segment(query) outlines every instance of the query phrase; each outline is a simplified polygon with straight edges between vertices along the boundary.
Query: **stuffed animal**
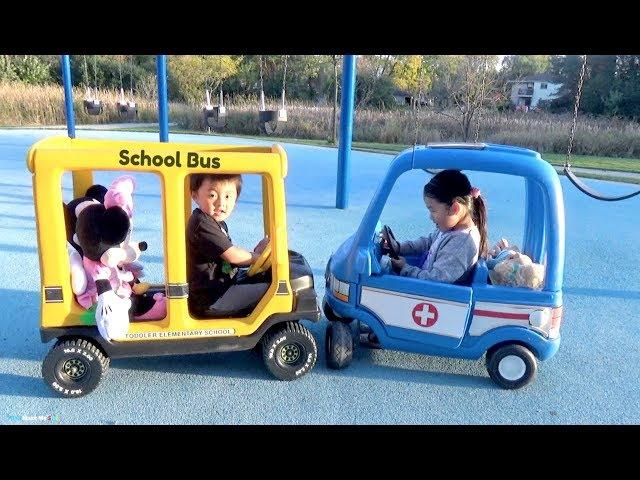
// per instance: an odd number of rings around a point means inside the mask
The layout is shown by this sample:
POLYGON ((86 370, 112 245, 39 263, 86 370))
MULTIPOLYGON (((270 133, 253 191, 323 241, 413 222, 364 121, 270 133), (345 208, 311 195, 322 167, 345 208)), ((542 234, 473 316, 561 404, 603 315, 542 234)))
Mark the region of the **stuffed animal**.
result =
POLYGON ((77 219, 75 211, 77 206, 82 202, 95 200, 101 203, 104 203, 104 197, 107 191, 106 187, 99 185, 92 185, 86 192, 84 196, 73 200, 68 204, 63 203, 63 208, 67 238, 67 248, 69 256, 71 277, 71 282, 72 290, 75 295, 80 295, 85 292, 87 285, 87 281, 82 262, 82 250, 78 243, 75 234, 77 219))
POLYGON ((82 261, 87 281, 86 290, 77 296, 78 302, 87 309, 96 304, 96 324, 101 334, 105 339, 120 338, 128 331, 129 317, 138 320, 162 318, 166 315, 166 299, 163 293, 156 293, 152 298, 134 293, 132 287, 136 274, 126 267, 132 264, 146 248, 146 243, 131 242, 130 238, 133 207, 132 195, 135 185, 133 178, 129 176, 117 177, 106 192, 103 204, 93 198, 84 197, 75 203, 76 229, 75 237, 83 255, 82 261))
MULTIPOLYGON (((98 202, 103 204, 108 189, 103 186, 97 184, 89 187, 83 197, 76 198, 67 204, 63 204, 63 208, 68 245, 67 246, 70 262, 71 282, 72 290, 76 296, 84 294, 87 286, 87 279, 82 260, 83 252, 81 247, 78 243, 76 232, 77 217, 76 210, 80 211, 86 206, 98 202)), ((126 259, 120 264, 121 268, 132 272, 134 280, 133 290, 137 293, 142 294, 149 288, 148 284, 139 283, 139 278, 143 277, 143 266, 136 261, 142 251, 146 250, 146 243, 142 242, 139 244, 125 241, 126 259)))
POLYGON ((544 265, 532 262, 531 258, 520 252, 516 246, 510 246, 506 239, 501 239, 489 252, 489 258, 486 263, 489 270, 489 276, 493 285, 499 285, 515 287, 524 287, 538 290, 543 287, 545 270, 544 265))

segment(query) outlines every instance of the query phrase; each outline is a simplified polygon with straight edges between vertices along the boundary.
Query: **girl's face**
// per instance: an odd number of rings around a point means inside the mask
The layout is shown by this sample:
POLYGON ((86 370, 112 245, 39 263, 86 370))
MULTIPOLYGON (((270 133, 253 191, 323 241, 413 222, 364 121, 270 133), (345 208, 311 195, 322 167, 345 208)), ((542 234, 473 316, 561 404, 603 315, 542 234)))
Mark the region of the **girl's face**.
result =
POLYGON ((234 182, 224 181, 213 182, 209 179, 205 179, 202 183, 200 187, 197 191, 191 193, 193 199, 201 210, 212 217, 218 222, 226 220, 231 214, 235 206, 237 198, 237 189, 234 182))
POLYGON ((426 206, 430 214, 430 218, 436 225, 439 230, 443 232, 450 230, 458 224, 461 219, 460 211, 462 210, 461 206, 456 201, 450 206, 435 199, 427 196, 424 199, 426 206))

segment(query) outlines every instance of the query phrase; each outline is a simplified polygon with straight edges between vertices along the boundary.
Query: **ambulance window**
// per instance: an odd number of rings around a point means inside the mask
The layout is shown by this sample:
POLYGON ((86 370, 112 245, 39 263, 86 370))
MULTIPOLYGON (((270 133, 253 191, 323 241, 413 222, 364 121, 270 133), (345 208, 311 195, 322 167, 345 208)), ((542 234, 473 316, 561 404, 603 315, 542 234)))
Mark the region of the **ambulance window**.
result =
MULTIPOLYGON (((469 171, 465 171, 472 185, 479 188, 487 206, 489 248, 502 238, 508 239, 510 243, 522 247, 525 213, 525 185, 523 177, 501 174, 469 171)), ((411 240, 433 232, 436 228, 423 201, 423 187, 432 177, 431 173, 416 169, 403 173, 395 183, 384 207, 380 219, 381 224, 390 226, 399 241, 411 240)))

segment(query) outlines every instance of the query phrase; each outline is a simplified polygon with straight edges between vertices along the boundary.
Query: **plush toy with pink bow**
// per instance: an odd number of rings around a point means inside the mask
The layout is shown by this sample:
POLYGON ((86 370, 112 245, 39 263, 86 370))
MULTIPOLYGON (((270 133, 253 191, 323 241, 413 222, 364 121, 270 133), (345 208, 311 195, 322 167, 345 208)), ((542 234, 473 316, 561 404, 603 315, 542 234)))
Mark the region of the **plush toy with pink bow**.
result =
POLYGON ((104 194, 104 203, 100 202, 101 197, 95 198, 88 196, 73 200, 67 207, 68 216, 75 225, 75 234, 69 243, 79 248, 86 280, 85 285, 78 274, 77 262, 71 256, 72 274, 72 286, 78 302, 87 310, 96 304, 96 324, 102 336, 108 340, 122 338, 128 331, 130 317, 134 320, 147 320, 164 318, 166 314, 166 298, 162 292, 152 296, 146 295, 143 284, 135 283, 142 274, 142 266, 136 261, 147 246, 145 242, 132 242, 131 237, 133 210, 133 192, 135 188, 135 182, 132 176, 121 176, 114 180, 104 194))

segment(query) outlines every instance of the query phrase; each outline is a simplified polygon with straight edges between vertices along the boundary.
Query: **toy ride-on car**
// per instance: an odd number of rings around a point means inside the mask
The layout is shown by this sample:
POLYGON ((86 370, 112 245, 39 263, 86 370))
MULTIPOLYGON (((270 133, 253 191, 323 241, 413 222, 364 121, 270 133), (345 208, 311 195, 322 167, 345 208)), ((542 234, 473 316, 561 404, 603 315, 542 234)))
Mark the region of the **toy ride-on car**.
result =
MULTIPOLYGON (((325 274, 326 290, 322 307, 329 322, 326 334, 327 366, 337 369, 345 367, 351 362, 354 347, 360 341, 366 346, 448 357, 477 359, 486 353, 486 366, 490 376, 499 386, 509 389, 519 388, 531 382, 537 372, 537 361, 551 358, 559 348, 565 242, 564 205, 559 178, 554 168, 533 151, 521 148, 487 144, 432 144, 403 151, 394 160, 367 210, 357 231, 341 245, 328 261, 325 274), (544 263, 545 279, 541 290, 492 285, 485 260, 480 258, 466 284, 448 284, 394 275, 386 272, 381 263, 382 254, 381 237, 392 235, 389 228, 382 228, 379 219, 394 184, 402 173, 415 169, 429 169, 469 170, 513 175, 523 177, 526 194, 526 207, 522 252, 538 263, 544 263)), ((418 258, 406 257, 408 264, 417 265, 418 258)))
POLYGON ((41 338, 43 342, 57 341, 43 362, 43 376, 47 384, 61 396, 78 397, 89 393, 98 385, 112 358, 170 355, 247 350, 261 344, 264 361, 269 372, 279 379, 292 380, 303 376, 314 367, 317 357, 316 340, 300 320, 319 321, 320 315, 311 268, 302 255, 288 249, 284 179, 287 173, 287 155, 279 145, 268 147, 76 139, 53 137, 36 142, 28 152, 27 165, 32 173, 41 278, 41 338), (133 174, 147 173, 159 176, 160 219, 164 234, 164 284, 150 285, 149 290, 165 296, 166 306, 164 318, 130 321, 126 330, 117 338, 105 339, 96 326, 94 311, 82 307, 72 289, 70 253, 67 248, 68 235, 62 193, 62 180, 64 172, 72 172, 74 198, 83 197, 92 185, 94 170, 133 174), (257 262, 246 271, 240 270, 242 277, 237 283, 254 281, 257 276, 269 285, 267 291, 250 310, 223 317, 203 318, 191 315, 188 304, 186 228, 192 209, 188 176, 194 173, 222 173, 255 174, 262 187, 262 225, 258 227, 270 240, 257 262))

